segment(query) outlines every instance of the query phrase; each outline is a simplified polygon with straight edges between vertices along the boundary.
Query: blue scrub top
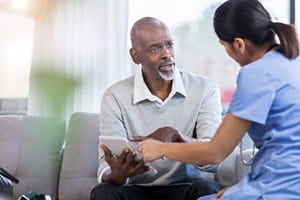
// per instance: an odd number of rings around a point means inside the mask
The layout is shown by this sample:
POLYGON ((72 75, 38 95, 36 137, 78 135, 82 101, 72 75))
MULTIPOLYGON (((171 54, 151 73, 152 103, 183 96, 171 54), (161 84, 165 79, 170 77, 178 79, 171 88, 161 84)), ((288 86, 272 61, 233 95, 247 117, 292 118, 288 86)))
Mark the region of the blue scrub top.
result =
POLYGON ((248 132, 259 151, 254 158, 251 173, 247 174, 240 182, 226 191, 220 200, 254 200, 258 199, 271 200, 300 200, 300 59, 290 60, 277 51, 269 51, 262 58, 256 61, 242 67, 237 78, 237 88, 233 96, 232 101, 229 107, 229 112, 238 117, 253 122, 248 132))

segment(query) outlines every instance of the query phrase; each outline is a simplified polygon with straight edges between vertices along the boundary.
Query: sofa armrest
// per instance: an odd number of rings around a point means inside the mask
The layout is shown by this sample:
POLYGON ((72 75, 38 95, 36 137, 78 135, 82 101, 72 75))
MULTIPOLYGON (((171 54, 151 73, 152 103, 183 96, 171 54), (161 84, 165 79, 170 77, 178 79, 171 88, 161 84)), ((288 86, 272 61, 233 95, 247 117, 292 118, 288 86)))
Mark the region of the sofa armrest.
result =
MULTIPOLYGON (((215 176, 215 177, 217 181, 220 185, 221 187, 225 187, 233 185, 239 182, 243 177, 243 176, 251 171, 251 164, 249 167, 242 163, 242 158, 246 161, 250 161, 253 156, 253 149, 246 149, 242 151, 242 155, 241 157, 240 148, 236 147, 232 153, 220 164, 215 176)), ((255 150, 254 154, 258 151, 256 150, 255 150)))
POLYGON ((73 114, 70 119, 68 129, 63 156, 63 160, 62 165, 59 183, 59 200, 86 200, 90 199, 90 191, 97 183, 98 156, 99 114, 78 112, 73 114))

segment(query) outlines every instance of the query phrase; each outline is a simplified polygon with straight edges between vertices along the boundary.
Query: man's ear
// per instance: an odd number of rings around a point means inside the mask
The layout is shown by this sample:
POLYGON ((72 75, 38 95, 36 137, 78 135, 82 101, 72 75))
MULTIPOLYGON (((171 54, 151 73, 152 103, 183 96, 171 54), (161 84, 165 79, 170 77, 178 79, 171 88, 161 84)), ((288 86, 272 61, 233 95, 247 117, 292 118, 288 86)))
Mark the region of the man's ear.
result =
POLYGON ((237 52, 242 55, 245 53, 245 46, 246 48, 245 40, 241 38, 234 38, 233 45, 234 48, 236 52, 237 52))
POLYGON ((129 51, 129 52, 134 63, 137 64, 137 65, 141 63, 139 59, 139 57, 135 48, 131 48, 129 51))

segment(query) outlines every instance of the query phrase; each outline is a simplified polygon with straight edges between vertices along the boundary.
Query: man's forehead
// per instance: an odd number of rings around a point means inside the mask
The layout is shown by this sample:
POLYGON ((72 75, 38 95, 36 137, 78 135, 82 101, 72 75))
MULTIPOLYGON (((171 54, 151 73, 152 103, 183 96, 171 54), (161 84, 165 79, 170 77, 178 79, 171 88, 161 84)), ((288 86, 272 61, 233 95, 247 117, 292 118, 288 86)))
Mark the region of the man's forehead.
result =
POLYGON ((140 30, 136 32, 136 38, 147 42, 159 42, 172 40, 171 34, 170 33, 168 29, 161 27, 147 27, 149 28, 140 29, 140 30))
POLYGON ((136 45, 140 47, 141 47, 140 45, 144 46, 144 48, 155 46, 162 46, 167 44, 174 41, 173 40, 171 37, 154 38, 149 38, 143 37, 145 38, 141 38, 136 41, 136 45))
POLYGON ((134 47, 140 46, 141 45, 146 46, 158 44, 158 45, 168 41, 171 41, 172 39, 170 32, 167 26, 163 23, 157 20, 151 20, 149 21, 145 21, 139 24, 136 24, 131 34, 132 43, 134 47))

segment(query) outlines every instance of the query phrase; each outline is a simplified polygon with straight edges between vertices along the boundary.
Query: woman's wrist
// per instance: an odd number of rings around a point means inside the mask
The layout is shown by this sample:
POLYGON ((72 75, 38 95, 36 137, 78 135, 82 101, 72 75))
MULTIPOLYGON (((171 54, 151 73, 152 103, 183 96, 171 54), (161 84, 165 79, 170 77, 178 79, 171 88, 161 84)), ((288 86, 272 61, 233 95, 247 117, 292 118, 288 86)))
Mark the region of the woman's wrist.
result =
POLYGON ((168 151, 167 153, 168 148, 169 144, 168 146, 169 143, 161 143, 161 154, 160 158, 164 160, 167 156, 168 157, 167 155, 168 151))

